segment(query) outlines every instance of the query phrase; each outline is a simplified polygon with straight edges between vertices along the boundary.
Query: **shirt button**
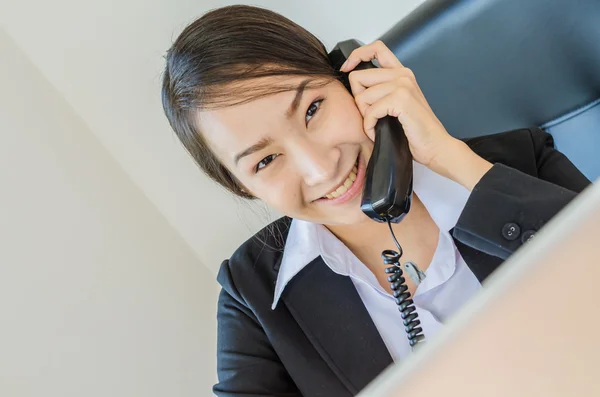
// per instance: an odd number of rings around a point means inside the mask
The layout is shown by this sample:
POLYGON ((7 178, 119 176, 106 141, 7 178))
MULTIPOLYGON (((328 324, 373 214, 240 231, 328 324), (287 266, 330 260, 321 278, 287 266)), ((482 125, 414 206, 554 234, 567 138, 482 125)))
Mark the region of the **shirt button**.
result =
POLYGON ((510 241, 516 240, 519 237, 520 233, 520 227, 515 223, 508 223, 506 224, 505 224, 502 230, 502 234, 504 238, 510 241))
POLYGON ((521 242, 524 243, 528 241, 534 237, 535 235, 535 231, 531 230, 526 230, 521 237, 521 242))

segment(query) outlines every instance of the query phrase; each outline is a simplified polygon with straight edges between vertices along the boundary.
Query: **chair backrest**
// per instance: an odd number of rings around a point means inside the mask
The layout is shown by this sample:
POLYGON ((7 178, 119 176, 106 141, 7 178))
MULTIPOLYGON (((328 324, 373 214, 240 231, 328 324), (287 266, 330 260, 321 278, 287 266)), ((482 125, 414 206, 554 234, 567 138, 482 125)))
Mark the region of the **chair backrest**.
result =
POLYGON ((574 164, 592 180, 600 177, 600 0, 428 0, 382 36, 381 40, 392 49, 401 61, 415 72, 418 81, 432 108, 451 134, 458 137, 469 137, 494 133, 523 127, 540 126, 553 135, 557 148, 567 155, 574 164))

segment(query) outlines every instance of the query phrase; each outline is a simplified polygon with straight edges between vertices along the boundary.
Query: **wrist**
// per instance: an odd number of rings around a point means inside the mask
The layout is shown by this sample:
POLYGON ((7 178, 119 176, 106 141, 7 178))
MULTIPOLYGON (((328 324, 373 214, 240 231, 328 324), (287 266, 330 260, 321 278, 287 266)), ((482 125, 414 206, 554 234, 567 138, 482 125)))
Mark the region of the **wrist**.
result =
POLYGON ((492 168, 493 164, 484 159, 471 150, 469 146, 464 142, 456 138, 452 138, 437 155, 433 158, 429 168, 433 171, 462 185, 471 192, 475 186, 488 171, 492 168))

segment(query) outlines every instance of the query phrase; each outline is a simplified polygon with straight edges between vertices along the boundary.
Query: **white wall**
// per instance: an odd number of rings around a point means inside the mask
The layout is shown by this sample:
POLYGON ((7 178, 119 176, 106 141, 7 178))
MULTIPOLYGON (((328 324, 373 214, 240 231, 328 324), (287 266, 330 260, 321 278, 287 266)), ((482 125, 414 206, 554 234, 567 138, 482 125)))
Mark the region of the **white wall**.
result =
MULTIPOLYGON (((162 113, 159 91, 164 52, 184 26, 209 9, 238 1, 223 0, 123 0, 87 1, 69 0, 39 1, 0 0, 0 396, 20 397, 39 396, 205 396, 215 379, 215 306, 217 286, 213 279, 219 265, 241 242, 271 217, 263 207, 235 201, 201 174, 175 138, 162 113)), ((249 2, 274 9, 311 30, 330 47, 339 40, 354 37, 368 42, 374 39, 423 1, 361 0, 302 1, 258 0, 249 2)))
POLYGON ((222 261, 246 238, 269 219, 269 213, 258 207, 238 203, 202 175, 175 139, 163 115, 159 95, 163 56, 175 38, 186 25, 209 9, 233 3, 250 3, 273 9, 294 20, 318 36, 330 49, 337 41, 353 37, 368 42, 374 40, 424 0, 305 0, 301 1, 285 0, 107 0, 99 1, 63 0, 42 1, 0 0, 0 23, 46 77, 86 122, 123 168, 178 231, 206 265, 215 273, 222 261))
POLYGON ((211 273, 201 264, 191 249, 126 175, 85 124, 9 39, 4 31, 0 30, 0 395, 8 397, 58 396, 62 397, 205 396, 215 379, 215 310, 216 284, 211 273))

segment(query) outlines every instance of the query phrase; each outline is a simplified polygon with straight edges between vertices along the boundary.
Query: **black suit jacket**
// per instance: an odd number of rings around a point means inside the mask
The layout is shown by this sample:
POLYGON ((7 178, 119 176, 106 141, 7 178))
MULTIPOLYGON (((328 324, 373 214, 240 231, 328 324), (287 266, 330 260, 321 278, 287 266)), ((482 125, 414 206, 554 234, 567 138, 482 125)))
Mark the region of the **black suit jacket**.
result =
MULTIPOLYGON (((281 218, 244 243, 221 267, 217 280, 222 286, 218 306, 218 383, 213 390, 219 396, 349 396, 356 394, 393 362, 350 278, 334 274, 319 256, 292 279, 286 288, 276 309, 270 310, 290 218, 281 218)), ((453 231, 455 242, 465 261, 482 283, 509 255, 519 248, 527 236, 539 229, 590 183, 563 154, 554 149, 552 137, 540 129, 531 128, 465 140, 471 149, 494 164, 473 190, 453 231), (503 229, 509 222, 518 225, 521 233, 509 235, 503 229)))

